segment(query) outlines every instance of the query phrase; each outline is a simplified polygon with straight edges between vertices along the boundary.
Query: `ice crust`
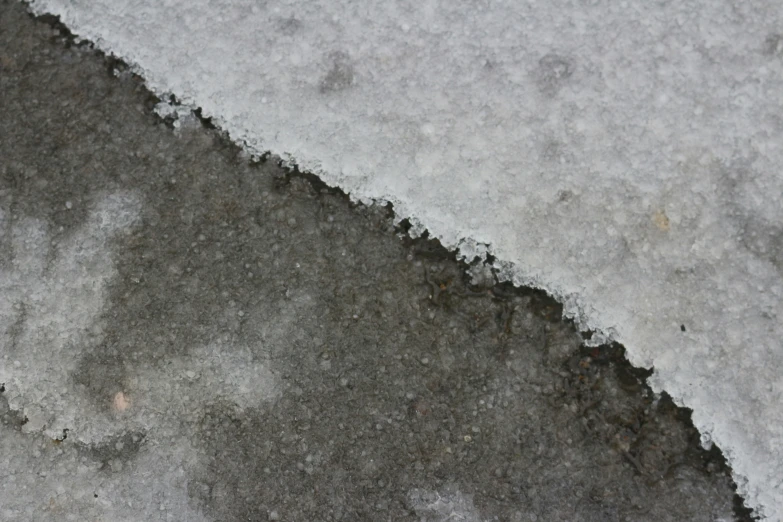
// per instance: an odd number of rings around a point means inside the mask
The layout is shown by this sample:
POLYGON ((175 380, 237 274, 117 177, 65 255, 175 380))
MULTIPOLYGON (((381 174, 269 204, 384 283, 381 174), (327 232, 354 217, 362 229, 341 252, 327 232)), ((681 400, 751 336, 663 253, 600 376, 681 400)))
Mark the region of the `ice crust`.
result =
MULTIPOLYGON (((582 329, 594 329, 593 341, 617 340, 625 345, 633 364, 656 368, 651 384, 694 410, 693 418, 706 443, 715 441, 728 456, 740 489, 756 512, 774 521, 783 517, 783 320, 783 175, 783 4, 777 1, 593 2, 468 2, 463 0, 402 2, 151 0, 34 0, 33 11, 56 14, 75 33, 132 64, 158 95, 175 94, 183 104, 197 108, 255 154, 269 150, 351 193, 354 198, 392 201, 396 212, 471 259, 491 253, 504 278, 545 289, 560 298, 582 329)), ((41 228, 30 222, 21 249, 35 249, 41 228)), ((4 370, 23 378, 12 365, 4 370)))

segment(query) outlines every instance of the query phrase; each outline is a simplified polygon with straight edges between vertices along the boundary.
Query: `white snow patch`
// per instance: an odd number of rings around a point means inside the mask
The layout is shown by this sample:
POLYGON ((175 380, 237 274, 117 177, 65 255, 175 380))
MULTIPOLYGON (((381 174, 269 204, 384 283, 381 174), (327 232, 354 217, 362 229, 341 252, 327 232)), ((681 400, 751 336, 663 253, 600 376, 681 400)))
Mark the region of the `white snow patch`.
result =
POLYGON ((106 301, 106 285, 115 274, 109 243, 113 236, 128 229, 137 219, 140 203, 133 193, 116 193, 104 196, 91 208, 86 223, 75 233, 60 239, 56 247, 51 233, 42 221, 24 216, 15 219, 7 212, 3 213, 0 227, 11 235, 12 265, 10 270, 0 270, 0 331, 4 332, 0 354, 0 382, 6 383, 8 402, 12 409, 22 411, 29 421, 24 427, 25 431, 45 430, 51 438, 61 437, 63 428, 72 428, 76 412, 83 408, 87 412, 92 409, 68 392, 69 376, 85 349, 100 343, 103 337, 100 317, 106 301))
POLYGON ((191 505, 188 495, 186 469, 195 465, 196 452, 188 441, 180 438, 169 444, 142 446, 138 455, 123 464, 121 459, 114 460, 104 472, 98 472, 102 465, 100 461, 86 458, 76 445, 67 443, 59 445, 44 437, 25 435, 5 426, 0 441, 0 467, 3 471, 3 484, 0 507, 0 519, 6 521, 26 520, 45 521, 80 520, 100 520, 110 522, 133 522, 141 520, 184 520, 196 522, 205 522, 209 519, 191 505), (115 472, 126 467, 123 473, 115 472))
MULTIPOLYGON (((355 199, 378 198, 393 202, 400 217, 410 217, 420 233, 424 226, 448 247, 462 247, 469 258, 487 251, 498 259, 503 275, 517 283, 545 288, 562 300, 581 327, 597 330, 596 340, 614 339, 626 345, 633 364, 656 367, 653 385, 693 409, 696 426, 727 453, 742 492, 758 513, 774 520, 783 517, 783 340, 783 176, 783 57, 778 44, 783 23, 783 5, 775 0, 744 2, 695 0, 662 4, 638 0, 584 4, 561 0, 550 2, 470 2, 463 0, 340 2, 314 1, 142 0, 129 4, 116 0, 34 0, 33 10, 59 15, 72 31, 135 65, 157 94, 174 93, 186 106, 197 107, 253 152, 272 151, 350 192, 355 199)), ((30 237, 20 251, 37 251, 38 224, 27 223, 30 237)), ((47 400, 28 387, 26 403, 47 400)))
POLYGON ((138 218, 141 201, 133 194, 117 193, 104 196, 93 207, 85 224, 54 247, 52 235, 43 222, 25 216, 12 221, 9 212, 0 213, 0 229, 11 235, 12 270, 0 270, 0 331, 4 332, 0 354, 0 383, 6 383, 8 405, 28 418, 22 429, 29 433, 42 431, 52 438, 60 438, 67 428, 72 438, 85 442, 96 442, 128 430, 148 430, 178 415, 189 414, 219 400, 241 409, 256 407, 280 395, 277 378, 267 361, 259 360, 248 348, 215 342, 207 346, 194 346, 187 356, 169 358, 162 367, 138 362, 107 399, 113 408, 99 408, 71 382, 72 376, 81 356, 99 347, 104 339, 102 314, 107 306, 107 285, 116 275, 110 241, 113 236, 128 230, 138 218))

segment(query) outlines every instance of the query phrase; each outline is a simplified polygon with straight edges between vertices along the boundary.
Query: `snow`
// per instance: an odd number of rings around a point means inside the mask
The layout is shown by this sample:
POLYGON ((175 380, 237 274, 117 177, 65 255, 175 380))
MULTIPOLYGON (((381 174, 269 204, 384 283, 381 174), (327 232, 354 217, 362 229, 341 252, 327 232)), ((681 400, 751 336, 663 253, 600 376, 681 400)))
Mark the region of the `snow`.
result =
MULTIPOLYGON (((44 439, 9 430, 0 440, 0 464, 3 470, 3 503, 0 507, 0 519, 5 520, 106 520, 128 522, 142 520, 185 520, 200 522, 209 520, 199 511, 190 506, 187 494, 187 481, 181 470, 192 458, 188 452, 193 451, 185 440, 177 440, 176 444, 150 449, 144 448, 134 461, 134 466, 147 472, 117 473, 109 480, 99 472, 103 464, 83 457, 79 447, 71 444, 56 445, 49 439, 44 439), (31 492, 43 492, 45 501, 30 502, 31 492)), ((111 472, 117 472, 123 465, 120 459, 114 459, 110 467, 111 472)))
MULTIPOLYGON (((254 357, 248 348, 216 341, 208 346, 195 346, 188 356, 170 357, 164 367, 141 362, 137 377, 112 383, 112 409, 106 411, 86 397, 67 392, 80 358, 105 341, 103 329, 106 319, 102 314, 107 305, 107 285, 117 276, 110 239, 128 230, 139 221, 141 202, 137 194, 122 193, 107 194, 91 209, 87 222, 74 233, 61 240, 55 251, 51 253, 52 234, 42 222, 29 218, 14 220, 0 209, 0 229, 10 231, 13 262, 10 270, 0 270, 0 330, 10 333, 0 355, 0 381, 8 386, 8 402, 11 409, 22 413, 28 420, 22 430, 28 433, 43 432, 52 439, 61 438, 65 429, 81 442, 99 442, 130 430, 147 431, 150 426, 167 425, 166 419, 177 417, 216 400, 223 400, 240 409, 252 408, 279 395, 279 386, 268 362, 254 357)), ((288 326, 284 320, 278 319, 278 325, 288 326)))
POLYGON ((10 246, 13 262, 9 270, 0 269, 0 330, 10 332, 0 357, 0 380, 14 390, 8 398, 9 406, 25 415, 29 421, 23 428, 29 433, 45 429, 51 438, 61 438, 62 430, 72 425, 82 427, 83 423, 74 420, 74 412, 81 411, 85 419, 94 415, 94 408, 87 404, 73 404, 75 397, 62 393, 83 350, 101 343, 101 314, 106 304, 106 285, 116 274, 111 255, 107 255, 106 244, 116 235, 128 229, 138 218, 140 200, 132 193, 106 194, 90 211, 88 221, 78 232, 60 240, 55 252, 50 251, 54 235, 41 220, 22 216, 15 220, 10 213, 0 211, 0 227, 11 236, 10 246))
MULTIPOLYGON (((206 346, 197 346, 186 356, 168 358, 165 366, 141 363, 132 378, 111 383, 116 388, 109 410, 78 393, 72 393, 74 371, 80 359, 105 340, 103 329, 109 282, 117 277, 111 238, 130 231, 140 220, 142 201, 136 193, 118 192, 103 195, 88 211, 86 222, 73 233, 57 235, 40 220, 10 213, 0 206, 0 233, 10 236, 9 266, 0 270, 0 330, 7 333, 0 354, 0 382, 6 384, 8 407, 27 419, 19 432, 7 426, 0 440, 0 467, 3 471, 1 520, 110 520, 119 522, 141 520, 207 520, 200 510, 191 505, 185 469, 193 469, 200 455, 185 433, 177 429, 182 418, 192 417, 217 400, 241 411, 278 398, 280 387, 269 363, 252 354, 248 348, 218 341, 206 346), (138 442, 147 435, 156 442, 143 446, 138 442), (112 456, 102 463, 99 458, 104 452, 112 456), (36 501, 43 490, 47 501, 36 501), (115 474, 110 481, 101 472, 115 474), (67 436, 69 444, 57 444, 67 436)), ((0 421, 5 413, 5 403, 0 403, 0 421)), ((290 328, 284 317, 275 322, 290 328)))
MULTIPOLYGON (((626 346, 633 364, 656 367, 652 384, 694 410, 694 421, 707 442, 716 442, 728 456, 743 495, 768 519, 783 518, 783 408, 779 407, 783 385, 783 178, 779 169, 783 162, 783 5, 776 1, 592 2, 478 2, 434 0, 390 2, 174 0, 160 2, 149 0, 34 0, 34 11, 55 13, 75 33, 132 63, 159 95, 175 94, 185 105, 197 108, 255 154, 269 150, 351 193, 353 198, 392 201, 399 218, 410 217, 417 231, 427 230, 470 260, 491 253, 504 278, 545 289, 559 297, 582 328, 595 330, 594 341, 617 340, 626 346)), ((19 251, 35 253, 43 232, 35 222, 20 232, 19 251)), ((38 402, 31 382, 22 403, 38 402)), ((10 365, 3 371, 29 376, 10 365)))

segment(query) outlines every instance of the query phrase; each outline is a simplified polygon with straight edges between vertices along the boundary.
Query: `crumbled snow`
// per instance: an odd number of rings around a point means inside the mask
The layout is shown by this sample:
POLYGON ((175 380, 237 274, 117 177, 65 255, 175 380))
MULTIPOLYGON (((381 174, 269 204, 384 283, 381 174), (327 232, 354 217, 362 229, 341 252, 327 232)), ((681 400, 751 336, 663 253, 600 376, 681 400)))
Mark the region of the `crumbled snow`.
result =
POLYGON ((180 130, 184 127, 195 127, 199 125, 198 119, 191 108, 179 104, 162 101, 155 105, 154 110, 161 118, 168 118, 172 119, 175 130, 180 130))
MULTIPOLYGON (((635 0, 584 5, 565 1, 503 4, 456 1, 351 3, 323 2, 136 1, 131 8, 115 0, 33 0, 34 10, 59 14, 72 31, 134 64, 158 94, 174 93, 186 105, 197 107, 257 155, 268 149, 350 192, 355 199, 378 198, 393 202, 399 217, 410 217, 416 233, 427 229, 449 247, 463 247, 467 258, 492 253, 504 278, 546 289, 560 298, 582 327, 596 329, 596 343, 611 338, 624 343, 634 364, 655 367, 653 385, 694 409, 694 423, 726 452, 747 501, 770 520, 783 517, 783 409, 779 408, 783 384, 783 224, 783 144, 783 56, 779 43, 783 12, 780 2, 693 1, 661 4, 635 0)), ((18 270, 34 274, 46 233, 31 221, 20 225, 16 248, 33 263, 18 270)), ((16 405, 39 403, 45 416, 52 405, 37 394, 35 373, 26 373, 16 405)), ((67 319, 69 312, 53 303, 31 302, 32 312, 51 305, 67 319)), ((4 321, 15 314, 1 304, 4 321)), ((63 321, 66 336, 76 331, 63 321)))

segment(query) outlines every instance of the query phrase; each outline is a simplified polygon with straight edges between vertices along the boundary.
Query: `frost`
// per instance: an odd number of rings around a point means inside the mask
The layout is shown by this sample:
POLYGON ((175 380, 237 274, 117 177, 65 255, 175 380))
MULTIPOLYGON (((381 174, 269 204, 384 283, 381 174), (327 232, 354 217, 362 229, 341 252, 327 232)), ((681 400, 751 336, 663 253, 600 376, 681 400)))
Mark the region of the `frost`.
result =
POLYGON ((459 490, 451 489, 440 492, 415 489, 408 493, 409 504, 423 522, 446 522, 453 521, 478 522, 482 520, 473 504, 472 498, 464 496, 459 490))
POLYGON ((77 232, 62 240, 54 251, 49 251, 52 244, 51 234, 46 224, 34 218, 24 217, 14 220, 8 213, 4 213, 3 228, 10 231, 12 264, 10 270, 0 269, 0 329, 9 334, 3 338, 5 344, 0 360, 0 381, 8 384, 10 407, 24 413, 29 421, 25 427, 27 431, 47 430, 52 438, 60 436, 64 427, 71 427, 77 406, 90 410, 86 405, 78 405, 74 397, 58 392, 66 388, 69 376, 84 348, 99 343, 101 339, 100 315, 104 308, 107 283, 115 274, 111 256, 106 249, 113 236, 128 229, 137 220, 140 203, 133 194, 118 193, 105 196, 94 205, 84 226, 77 232))
POLYGON ((0 328, 6 332, 4 350, 0 354, 0 382, 6 384, 9 406, 28 418, 23 431, 31 433, 44 431, 50 438, 59 438, 66 429, 83 442, 99 442, 120 432, 161 424, 159 417, 172 418, 219 400, 241 409, 254 407, 277 396, 279 392, 275 377, 268 363, 253 356, 248 349, 215 341, 207 346, 196 346, 188 356, 170 358, 164 367, 140 363, 129 379, 115 380, 112 375, 80 375, 77 365, 90 348, 100 347, 104 338, 101 314, 106 308, 107 286, 116 275, 110 245, 112 237, 129 230, 139 218, 140 202, 133 194, 119 193, 105 196, 94 205, 85 224, 51 252, 52 237, 45 224, 35 219, 22 217, 16 222, 3 223, 3 230, 11 230, 13 263, 11 270, 0 270, 0 328), (74 374, 77 382, 103 382, 113 409, 108 414, 73 387, 74 374))
MULTIPOLYGON (((358 200, 377 198, 394 203, 399 218, 410 218, 415 235, 427 230, 449 247, 466 246, 464 256, 475 257, 475 244, 490 245, 499 276, 554 293, 581 328, 596 330, 593 339, 622 341, 633 364, 656 367, 652 385, 694 409, 694 423, 729 455, 741 491, 760 514, 774 520, 783 516, 783 456, 778 442, 783 435, 783 321, 783 207, 782 148, 783 78, 780 38, 783 14, 775 0, 741 3, 725 0, 659 4, 637 0, 576 6, 569 2, 489 3, 476 10, 473 1, 373 2, 358 10, 352 2, 139 1, 130 9, 116 0, 35 0, 32 9, 59 14, 72 31, 132 63, 158 94, 173 93, 189 108, 198 108, 257 156, 269 150, 351 193, 358 200)), ((36 222, 26 222, 18 250, 33 263, 18 270, 34 274, 44 232, 36 222)), ((19 403, 47 402, 29 382, 19 403)), ((27 312, 2 308, 3 320, 27 312)))
MULTIPOLYGON (((199 522, 208 520, 200 512, 189 505, 186 476, 182 473, 182 464, 191 461, 193 450, 186 441, 180 441, 175 445, 145 449, 136 457, 134 465, 148 471, 142 478, 132 473, 115 473, 110 481, 98 471, 102 464, 85 458, 74 445, 66 444, 54 449, 51 441, 23 434, 9 429, 0 440, 0 464, 3 470, 3 502, 0 506, 0 520, 106 520, 114 522, 131 522, 139 520, 185 520, 199 522), (45 500, 31 502, 31 491, 44 492, 45 500)), ((122 469, 122 460, 114 458, 108 468, 112 473, 122 469)))
POLYGON ((27 419, 19 433, 7 426, 0 440, 0 466, 3 470, 1 520, 53 520, 61 516, 118 521, 179 519, 198 521, 207 520, 199 510, 191 506, 185 469, 192 469, 199 457, 186 432, 176 430, 182 418, 191 418, 215 403, 240 410, 277 398, 280 389, 268 361, 253 355, 249 349, 216 341, 208 345, 195 347, 186 355, 168 358, 163 366, 142 361, 127 379, 114 380, 112 375, 100 375, 112 393, 103 409, 80 391, 77 366, 84 355, 104 341, 102 312, 107 309, 108 285, 117 278, 112 239, 129 232, 139 220, 142 203, 134 193, 113 193, 96 198, 83 224, 67 236, 53 234, 45 222, 28 216, 16 216, 0 207, 0 239, 9 240, 11 264, 0 269, 0 328, 4 332, 0 354, 0 382, 5 384, 0 409, 8 406, 27 419), (152 431, 163 442, 142 446, 139 440, 152 431), (31 489, 47 492, 47 501, 31 502, 31 489), (142 481, 135 472, 118 473, 130 465, 145 470, 142 481), (69 444, 54 445, 68 434, 69 444), (109 481, 99 471, 115 473, 109 481))

